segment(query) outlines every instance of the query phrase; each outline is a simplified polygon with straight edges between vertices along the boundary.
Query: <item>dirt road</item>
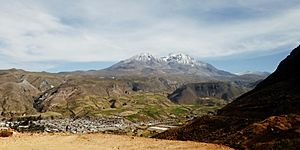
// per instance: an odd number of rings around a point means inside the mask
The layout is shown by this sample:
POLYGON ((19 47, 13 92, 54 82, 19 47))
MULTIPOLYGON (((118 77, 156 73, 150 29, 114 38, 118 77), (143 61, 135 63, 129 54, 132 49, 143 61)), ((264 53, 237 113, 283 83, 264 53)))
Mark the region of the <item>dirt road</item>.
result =
POLYGON ((193 150, 191 149, 204 150, 215 150, 219 149, 224 150, 229 150, 230 148, 223 146, 211 144, 181 141, 172 141, 155 139, 145 138, 126 136, 117 135, 101 134, 73 135, 49 134, 36 134, 32 135, 28 134, 17 134, 12 137, 6 138, 0 138, 0 150, 144 150, 161 149, 165 150, 172 149, 193 150))

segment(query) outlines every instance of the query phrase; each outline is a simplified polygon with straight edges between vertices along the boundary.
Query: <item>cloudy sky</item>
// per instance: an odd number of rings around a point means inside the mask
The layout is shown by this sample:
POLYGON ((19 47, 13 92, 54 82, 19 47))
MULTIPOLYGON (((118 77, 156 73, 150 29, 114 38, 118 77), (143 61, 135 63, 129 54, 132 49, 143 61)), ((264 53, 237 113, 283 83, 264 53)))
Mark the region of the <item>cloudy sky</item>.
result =
POLYGON ((120 60, 142 52, 148 52, 158 56, 162 56, 172 52, 182 52, 213 64, 217 67, 234 72, 241 72, 249 70, 273 71, 280 60, 285 57, 295 47, 300 43, 300 0, 253 0, 249 1, 241 0, 109 0, 0 0, 0 69, 6 69, 11 67, 35 71, 62 71, 96 69, 100 69, 120 60))

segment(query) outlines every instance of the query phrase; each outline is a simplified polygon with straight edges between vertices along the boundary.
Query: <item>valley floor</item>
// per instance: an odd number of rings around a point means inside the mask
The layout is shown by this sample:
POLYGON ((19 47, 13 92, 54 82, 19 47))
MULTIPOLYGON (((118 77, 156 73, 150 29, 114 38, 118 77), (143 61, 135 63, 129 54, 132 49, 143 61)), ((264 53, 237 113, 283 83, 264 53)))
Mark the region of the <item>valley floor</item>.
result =
POLYGON ((26 150, 67 150, 89 150, 93 149, 98 150, 102 149, 109 150, 128 149, 132 150, 161 149, 186 149, 193 150, 191 149, 204 150, 219 150, 217 149, 226 150, 231 150, 228 147, 219 145, 205 143, 201 143, 186 141, 174 141, 155 139, 137 137, 117 135, 103 134, 87 134, 83 135, 67 134, 15 134, 14 136, 7 138, 0 138, 0 149, 11 150, 20 150, 18 149, 26 150))

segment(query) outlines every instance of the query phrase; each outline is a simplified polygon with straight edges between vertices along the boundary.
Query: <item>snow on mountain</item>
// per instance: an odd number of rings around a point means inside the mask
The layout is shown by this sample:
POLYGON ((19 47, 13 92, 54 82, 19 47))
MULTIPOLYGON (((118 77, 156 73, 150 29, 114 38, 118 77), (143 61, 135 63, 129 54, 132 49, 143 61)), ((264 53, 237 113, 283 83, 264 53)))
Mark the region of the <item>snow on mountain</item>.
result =
POLYGON ((164 63, 168 63, 188 65, 193 66, 191 67, 198 66, 206 67, 209 65, 206 63, 204 63, 196 60, 188 55, 181 53, 172 53, 167 56, 159 57, 153 55, 148 53, 142 53, 137 55, 136 55, 126 60, 125 61, 125 62, 136 61, 145 62, 143 63, 151 62, 164 63))
POLYGON ((196 60, 188 55, 181 53, 172 53, 165 57, 162 57, 163 60, 170 63, 175 63, 189 65, 194 66, 198 65, 196 66, 207 66, 207 64, 196 60))
POLYGON ((161 62, 163 61, 161 58, 154 56, 148 53, 142 53, 138 55, 136 55, 126 60, 128 61, 132 61, 132 60, 144 62, 152 61, 161 62))
POLYGON ((186 74, 193 75, 210 77, 215 76, 234 76, 233 74, 217 69, 213 66, 209 64, 199 61, 185 54, 179 53, 173 53, 163 57, 159 57, 152 55, 148 53, 141 53, 130 58, 122 61, 104 70, 111 71, 119 71, 132 72, 144 74, 186 74))

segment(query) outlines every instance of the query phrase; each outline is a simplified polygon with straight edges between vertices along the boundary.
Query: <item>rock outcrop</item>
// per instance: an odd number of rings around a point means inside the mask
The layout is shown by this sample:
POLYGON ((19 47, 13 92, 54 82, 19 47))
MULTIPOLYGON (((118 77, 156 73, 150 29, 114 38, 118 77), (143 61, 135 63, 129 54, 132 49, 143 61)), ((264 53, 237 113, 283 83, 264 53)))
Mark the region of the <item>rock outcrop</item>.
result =
POLYGON ((13 135, 13 130, 9 128, 5 127, 0 127, 0 137, 9 137, 13 135))

